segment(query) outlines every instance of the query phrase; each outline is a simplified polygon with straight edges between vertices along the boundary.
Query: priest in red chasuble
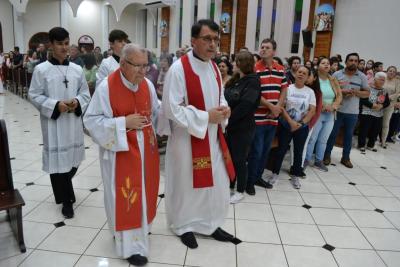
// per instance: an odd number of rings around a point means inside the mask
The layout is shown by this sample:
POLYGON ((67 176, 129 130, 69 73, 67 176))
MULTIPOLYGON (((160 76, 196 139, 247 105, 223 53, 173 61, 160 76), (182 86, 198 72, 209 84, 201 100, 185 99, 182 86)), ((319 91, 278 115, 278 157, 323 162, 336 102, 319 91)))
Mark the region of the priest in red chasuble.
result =
POLYGON ((159 157, 156 137, 153 125, 157 116, 159 106, 155 89, 151 82, 144 77, 148 68, 147 51, 134 44, 126 44, 122 50, 119 69, 112 73, 97 87, 84 118, 84 123, 94 141, 100 146, 100 161, 104 190, 104 196, 105 206, 109 227, 115 238, 116 251, 119 256, 128 260, 131 264, 139 266, 146 264, 149 251, 149 229, 156 213, 156 209, 159 181, 159 157))
POLYGON ((215 63, 211 60, 215 55, 219 42, 219 26, 211 20, 200 20, 192 26, 191 39, 193 50, 183 56, 172 65, 166 76, 159 125, 159 133, 169 135, 166 154, 165 203, 168 227, 178 236, 185 245, 192 249, 198 247, 195 234, 209 235, 220 241, 232 241, 234 237, 222 229, 228 210, 230 197, 229 180, 235 176, 233 164, 223 134, 224 128, 230 115, 230 110, 224 97, 220 73, 215 63))

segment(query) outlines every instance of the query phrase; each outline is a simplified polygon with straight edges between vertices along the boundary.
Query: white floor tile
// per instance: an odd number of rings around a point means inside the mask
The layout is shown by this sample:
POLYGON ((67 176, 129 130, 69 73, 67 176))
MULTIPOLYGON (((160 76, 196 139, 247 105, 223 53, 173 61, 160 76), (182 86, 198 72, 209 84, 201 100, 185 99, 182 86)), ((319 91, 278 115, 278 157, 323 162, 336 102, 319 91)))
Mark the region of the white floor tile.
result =
POLYGON ((339 204, 332 195, 328 194, 305 193, 304 193, 301 193, 305 203, 313 207, 336 208, 340 208, 339 204))
POLYGON ((119 258, 115 250, 115 243, 112 235, 110 231, 108 230, 101 230, 85 252, 84 254, 87 255, 103 257, 112 258, 119 258))
POLYGON ((361 230, 368 240, 376 250, 385 250, 400 251, 400 233, 398 230, 390 229, 386 229, 366 228, 361 228, 361 230))
POLYGON ((51 232, 55 230, 55 226, 51 224, 43 223, 39 223, 35 222, 25 221, 23 224, 24 234, 24 238, 26 247, 31 248, 36 248, 51 232))
POLYGON ((269 267, 283 267, 287 266, 287 264, 283 250, 282 245, 264 244, 259 244, 243 242, 237 246, 237 267, 249 267, 247 266, 255 267, 265 267, 267 262, 269 267))
POLYGON ((384 212, 384 216, 396 227, 399 229, 400 229, 400 212, 384 212))
POLYGON ((81 204, 82 206, 99 207, 104 208, 104 192, 100 191, 98 191, 91 193, 81 204))
POLYGON ((103 208, 91 207, 80 206, 75 209, 75 213, 74 218, 65 221, 66 225, 77 226, 96 228, 100 229, 103 226, 107 219, 106 218, 105 209, 103 208))
POLYGON ((277 225, 283 244, 288 245, 318 246, 321 247, 325 244, 325 242, 317 227, 315 225, 295 224, 282 223, 278 223, 277 225))
POLYGON ((151 231, 151 233, 155 234, 170 235, 174 235, 174 234, 169 228, 167 224, 166 214, 162 213, 157 213, 155 218, 152 224, 151 231))
POLYGON ((18 244, 18 243, 13 232, 6 232, 0 234, 0 260, 3 259, 21 254, 18 244))
POLYGON ((376 252, 372 250, 364 250, 344 249, 334 249, 333 254, 341 267, 384 267, 386 266, 376 252))
POLYGON ((265 221, 273 221, 273 218, 270 206, 266 204, 248 203, 237 203, 239 204, 235 204, 235 218, 238 219, 254 220, 265 221))
MULTIPOLYGON (((26 183, 33 182, 44 175, 44 173, 40 171, 29 171, 21 170, 13 174, 13 181, 15 182, 26 183)), ((48 179, 50 179, 49 176, 48 179)))
POLYGON ((352 196, 340 195, 336 195, 334 196, 341 206, 345 209, 351 209, 370 210, 374 210, 375 208, 368 200, 366 197, 362 196, 352 196))
POLYGON ((256 221, 236 220, 236 236, 243 241, 252 242, 268 243, 279 244, 281 243, 279 237, 277 229, 275 223, 271 222, 256 221))
POLYGON ((70 267, 74 265, 79 259, 79 255, 70 254, 39 250, 35 250, 26 260, 22 262, 21 267, 38 267, 36 266, 45 267, 55 267, 53 266, 62 267, 70 267))
POLYGON ((352 185, 348 184, 344 184, 334 183, 335 184, 329 183, 324 184, 326 185, 329 190, 332 194, 345 195, 361 195, 361 193, 352 185))
POLYGON ((271 204, 286 205, 293 205, 300 206, 304 204, 304 202, 298 192, 286 192, 272 191, 268 191, 269 199, 271 204))
POLYGON ((379 255, 383 258, 383 260, 387 265, 389 267, 398 267, 400 260, 400 252, 384 251, 378 251, 379 255))
POLYGON ((32 185, 31 186, 27 186, 23 189, 20 192, 24 200, 39 201, 39 202, 43 201, 49 197, 52 193, 53 192, 51 187, 50 186, 32 185))
POLYGON ((103 257, 82 256, 79 260, 75 266, 76 267, 129 267, 129 264, 127 260, 119 259, 112 259, 104 257, 103 257))
POLYGON ((310 211, 315 220, 318 225, 325 225, 346 226, 354 226, 354 225, 351 220, 347 215, 342 209, 336 209, 316 208, 311 208, 310 211))
POLYGON ((373 211, 350 210, 349 210, 347 212, 349 215, 351 217, 358 227, 364 227, 385 228, 394 228, 394 227, 385 217, 385 216, 380 213, 373 211))
POLYGON ((344 248, 367 249, 373 249, 370 245, 359 230, 354 227, 349 227, 327 226, 319 226, 320 229, 327 243, 337 248, 344 248))
POLYGON ((214 240, 208 239, 198 239, 198 243, 199 247, 196 249, 189 249, 187 253, 186 258, 185 265, 198 266, 236 266, 236 258, 235 245, 231 243, 219 242, 214 240))
POLYGON ((289 266, 302 267, 338 267, 331 253, 323 248, 315 247, 290 246, 284 246, 285 251, 289 266))
POLYGON ((10 267, 19 266, 20 263, 31 254, 33 250, 29 249, 26 249, 28 250, 24 253, 21 253, 18 255, 3 259, 4 260, 0 260, 0 267, 10 267))
POLYGON ((54 223, 59 222, 64 220, 64 218, 61 212, 62 205, 59 205, 51 203, 43 202, 26 216, 23 218, 27 220, 39 222, 54 223))
POLYGON ((92 241, 98 232, 99 230, 89 228, 75 227, 68 226, 64 226, 58 228, 38 246, 39 249, 70 253, 82 254, 92 241))
POLYGON ((374 205, 378 208, 385 211, 400 211, 400 201, 396 198, 392 198, 374 197, 368 197, 368 198, 372 203, 374 205))
POLYGON ((357 189, 365 196, 369 196, 386 197, 393 197, 393 194, 392 194, 382 186, 372 185, 356 185, 357 189))
POLYGON ((301 192, 316 193, 325 194, 329 193, 326 187, 323 183, 319 182, 309 182, 307 178, 306 180, 299 181, 301 182, 301 187, 299 191, 301 192))
POLYGON ((277 222, 297 223, 308 224, 314 224, 314 222, 308 210, 302 207, 289 206, 273 205, 272 207, 275 218, 277 222))
POLYGON ((171 264, 177 264, 182 265, 184 264, 185 256, 187 248, 186 246, 182 244, 178 237, 157 235, 150 235, 150 252, 149 261, 152 262, 171 264))

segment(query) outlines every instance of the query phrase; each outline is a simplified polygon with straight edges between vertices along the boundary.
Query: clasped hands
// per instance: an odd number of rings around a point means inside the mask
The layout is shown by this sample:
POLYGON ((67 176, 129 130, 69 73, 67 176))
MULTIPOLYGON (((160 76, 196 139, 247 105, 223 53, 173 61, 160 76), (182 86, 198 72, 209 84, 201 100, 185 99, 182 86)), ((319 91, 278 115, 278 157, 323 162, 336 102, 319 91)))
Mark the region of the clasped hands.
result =
POLYGON ((69 112, 74 112, 78 106, 79 104, 78 100, 75 98, 73 98, 73 99, 61 101, 59 101, 58 105, 58 109, 60 113, 69 112))
POLYGON ((209 117, 209 123, 218 124, 229 118, 231 114, 231 110, 229 107, 225 106, 218 106, 220 107, 213 108, 208 111, 209 117))
POLYGON ((126 129, 127 127, 128 131, 133 130, 140 130, 147 126, 151 124, 152 123, 148 121, 147 117, 137 113, 133 114, 131 114, 125 117, 126 123, 126 129))

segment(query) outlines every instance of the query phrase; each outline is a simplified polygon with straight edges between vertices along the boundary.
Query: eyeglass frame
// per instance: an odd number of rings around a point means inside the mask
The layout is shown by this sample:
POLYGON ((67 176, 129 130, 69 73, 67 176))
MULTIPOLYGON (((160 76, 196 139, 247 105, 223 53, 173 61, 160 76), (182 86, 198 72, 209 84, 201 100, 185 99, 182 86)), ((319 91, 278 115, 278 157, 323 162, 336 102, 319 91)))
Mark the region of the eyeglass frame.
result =
POLYGON ((213 43, 211 42, 214 41, 214 43, 218 45, 220 43, 221 39, 219 37, 211 38, 211 36, 208 35, 204 36, 199 36, 195 38, 201 39, 207 43, 209 44, 213 43))
POLYGON ((148 71, 150 69, 150 65, 148 64, 135 64, 128 60, 129 59, 124 58, 124 62, 125 61, 132 66, 138 70, 143 70, 148 71))

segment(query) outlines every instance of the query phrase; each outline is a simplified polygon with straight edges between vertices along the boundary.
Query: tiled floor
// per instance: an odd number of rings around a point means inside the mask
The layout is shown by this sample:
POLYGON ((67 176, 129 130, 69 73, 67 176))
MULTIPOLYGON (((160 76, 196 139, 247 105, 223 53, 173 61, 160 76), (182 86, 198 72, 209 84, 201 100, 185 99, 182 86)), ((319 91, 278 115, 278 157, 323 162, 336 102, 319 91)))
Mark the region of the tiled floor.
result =
MULTIPOLYGON (((378 267, 383 266, 400 267, 400 168, 399 159, 400 145, 396 144, 377 153, 368 152, 364 155, 354 149, 351 157, 356 168, 346 169, 338 163, 340 152, 335 148, 332 161, 337 166, 330 166, 328 174, 310 168, 300 190, 293 190, 289 183, 287 175, 284 171, 275 189, 266 191, 258 189, 255 197, 247 196, 243 202, 230 207, 224 228, 233 233, 244 242, 237 245, 222 243, 206 238, 199 238, 199 249, 189 251, 166 227, 163 198, 159 200, 158 213, 152 229, 151 244, 150 267, 156 266, 265 267, 331 267, 378 267)), ((9 137, 14 183, 27 202, 23 210, 25 237, 27 253, 20 253, 5 217, 5 212, 0 213, 0 267, 21 266, 58 266, 123 266, 128 267, 128 263, 115 255, 112 238, 107 227, 103 201, 103 190, 97 157, 97 148, 90 139, 86 137, 86 158, 73 181, 76 191, 75 219, 64 220, 60 212, 60 207, 54 203, 48 175, 41 171, 41 134, 38 113, 29 103, 9 93, 5 96, 0 96, 0 117, 6 120, 9 137), (65 226, 56 228, 54 223, 64 222, 65 226)), ((162 180, 160 192, 164 192, 162 180)))

